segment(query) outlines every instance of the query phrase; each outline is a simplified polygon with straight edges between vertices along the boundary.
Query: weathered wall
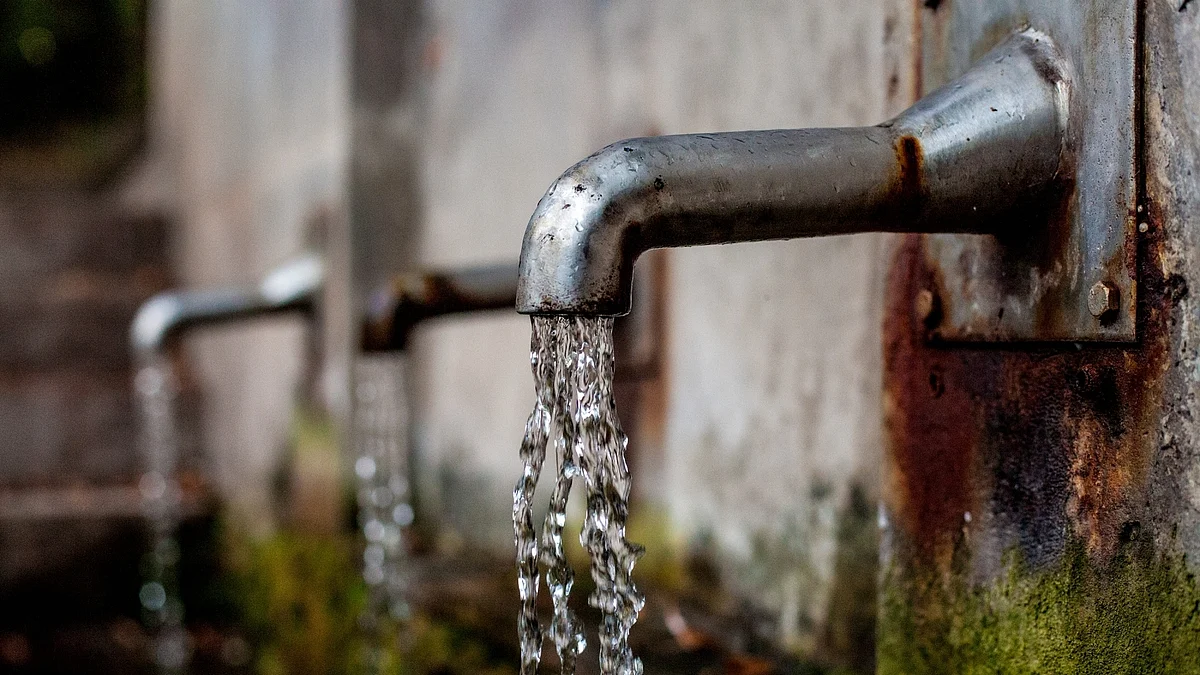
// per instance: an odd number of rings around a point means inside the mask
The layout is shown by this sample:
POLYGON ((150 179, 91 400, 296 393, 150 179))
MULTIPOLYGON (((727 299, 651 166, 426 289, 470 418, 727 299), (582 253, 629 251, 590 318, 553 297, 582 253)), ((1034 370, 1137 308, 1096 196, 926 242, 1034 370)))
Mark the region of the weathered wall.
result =
MULTIPOLYGON (((880 442, 879 337, 882 238, 868 236, 671 251, 669 261, 664 445, 656 485, 641 492, 658 500, 681 537, 693 545, 706 542, 726 573, 725 582, 772 614, 774 638, 790 647, 811 649, 824 631, 838 545, 837 530, 854 486, 874 501, 880 442)), ((759 128, 872 124, 885 118, 888 71, 883 36, 887 8, 881 3, 765 3, 753 5, 656 4, 653 11, 633 2, 616 4, 608 27, 614 71, 611 90, 621 117, 638 119, 645 131, 670 133, 759 128)), ((859 575, 873 576, 873 549, 856 551, 859 575)))
MULTIPOLYGON (((633 135, 758 127, 871 123, 906 99, 909 13, 901 0, 743 3, 615 0, 383 3, 361 1, 351 7, 309 3, 285 9, 261 4, 156 4, 159 101, 154 127, 168 187, 147 178, 144 192, 170 205, 182 227, 175 254, 188 285, 249 281, 303 246, 305 221, 314 210, 341 208, 341 161, 352 147, 348 230, 339 230, 331 256, 356 267, 354 279, 337 278, 343 302, 352 287, 370 286, 389 265, 456 265, 516 259, 525 222, 544 189, 564 168, 604 143, 633 135), (356 44, 347 57, 332 25, 346 25, 356 44)), ((672 521, 675 538, 714 558, 730 583, 772 616, 767 637, 800 649, 828 641, 831 596, 873 576, 873 539, 845 535, 872 529, 879 437, 879 320, 883 239, 861 238, 670 252, 659 292, 666 304, 651 393, 637 400, 640 444, 633 449, 640 504, 672 521)), ((510 494, 519 469, 515 450, 533 394, 527 363, 528 321, 503 315, 430 324, 417 341, 418 447, 424 516, 442 525, 443 545, 484 545, 510 556, 510 494)), ((275 325, 197 338, 190 343, 207 401, 206 447, 223 490, 246 508, 264 512, 266 490, 285 435, 300 349, 298 330, 275 325)), ((349 369, 335 362, 329 379, 335 391, 349 369)), ((333 307, 348 319, 354 306, 333 307)))
POLYGON ((129 387, 128 326, 140 302, 167 283, 166 225, 160 217, 123 205, 116 189, 90 190, 83 186, 49 186, 38 189, 0 190, 0 321, 0 429, 4 430, 0 448, 0 483, 6 487, 130 483, 140 468, 135 446, 136 430, 129 387))
MULTIPOLYGON (((201 3, 168 0, 151 4, 151 72, 152 76, 151 161, 131 189, 139 199, 158 204, 177 219, 172 241, 175 268, 182 286, 253 284, 269 269, 308 247, 317 233, 308 231, 322 212, 337 217, 344 205, 344 163, 347 151, 344 37, 347 19, 342 3, 319 0, 282 4, 264 1, 201 3)), ((285 320, 196 335, 187 342, 205 397, 203 437, 211 474, 221 492, 235 504, 260 518, 269 513, 268 496, 281 451, 286 445, 303 349, 302 329, 294 321, 285 320)))
MULTIPOLYGON (((524 225, 545 188, 561 170, 592 150, 605 109, 601 96, 602 74, 596 62, 597 28, 595 8, 591 3, 540 0, 479 3, 430 2, 428 128, 421 176, 426 205, 421 262, 432 266, 451 266, 510 261, 515 267, 524 225)), ((514 314, 447 320, 426 327, 417 345, 420 414, 417 437, 427 511, 440 517, 444 537, 486 543, 498 552, 511 548, 511 492, 521 468, 515 452, 533 397, 528 361, 529 321, 514 314)))
MULTIPOLYGON (((59 607, 66 601, 70 607, 58 620, 112 605, 114 580, 127 578, 120 567, 136 558, 127 518, 137 516, 140 504, 135 485, 141 464, 136 445, 138 431, 130 388, 132 370, 127 343, 128 325, 141 302, 170 281, 166 244, 167 224, 162 217, 123 204, 116 188, 89 189, 74 185, 0 191, 0 473, 0 594, 6 607, 27 607, 30 602, 59 607)), ((37 623, 38 613, 0 611, 0 623, 37 623)))
MULTIPOLYGON (((423 179, 426 210, 421 260, 441 265, 516 259, 525 223, 546 186, 566 167, 607 142, 634 135, 795 126, 863 124, 879 121, 911 92, 908 57, 912 16, 907 2, 726 2, 431 2, 430 93, 423 179)), ((773 617, 768 637, 801 649, 821 641, 838 572, 872 580, 875 555, 871 536, 854 553, 838 555, 839 532, 872 530, 880 448, 880 330, 884 238, 856 238, 673 251, 666 257, 664 339, 659 389, 638 401, 639 432, 632 450, 640 507, 670 518, 677 540, 710 552, 737 587, 773 617)), ((428 509, 442 518, 451 539, 490 543, 500 553, 510 547, 510 492, 520 468, 515 451, 533 394, 527 364, 528 323, 518 317, 495 317, 428 326, 419 342, 422 476, 428 509)))
POLYGON ((1147 0, 1144 10, 1144 188, 1139 200, 1139 221, 1146 223, 1138 245, 1138 344, 1121 348, 1093 345, 975 350, 930 347, 912 308, 914 295, 932 282, 917 238, 909 239, 896 258, 888 286, 885 364, 888 434, 884 587, 880 631, 880 671, 887 673, 1036 672, 1199 673, 1200 591, 1194 578, 1199 553, 1196 432, 1197 334, 1197 216, 1200 197, 1200 17, 1194 3, 1147 0))

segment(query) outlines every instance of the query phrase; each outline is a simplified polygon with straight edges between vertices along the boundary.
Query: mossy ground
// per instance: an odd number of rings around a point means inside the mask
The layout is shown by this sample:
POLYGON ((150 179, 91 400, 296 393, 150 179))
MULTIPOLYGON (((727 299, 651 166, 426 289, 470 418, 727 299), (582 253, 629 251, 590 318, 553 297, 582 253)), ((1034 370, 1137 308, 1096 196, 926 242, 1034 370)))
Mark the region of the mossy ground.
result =
MULTIPOLYGON (((647 607, 634 631, 635 650, 646 663, 647 672, 689 672, 686 663, 701 663, 695 652, 680 651, 676 639, 662 633, 663 612, 684 609, 698 620, 690 629, 711 633, 682 638, 679 642, 710 640, 711 656, 729 672, 756 672, 807 675, 854 675, 874 672, 879 537, 874 502, 860 485, 852 485, 845 503, 836 511, 834 568, 825 616, 802 626, 808 639, 798 644, 780 645, 777 616, 754 605, 742 592, 746 575, 761 579, 760 588, 798 570, 810 575, 807 546, 811 546, 811 530, 796 527, 785 535, 756 535, 750 562, 732 570, 722 568, 711 542, 685 541, 664 512, 643 507, 632 512, 627 528, 628 539, 645 547, 647 552, 634 569, 635 581, 648 597, 647 607), (730 574, 743 576, 739 584, 730 584, 730 574)), ((574 594, 584 599, 594 587, 587 570, 589 558, 574 536, 564 537, 567 556, 577 571, 574 594)), ((593 622, 598 619, 587 607, 581 607, 584 618, 593 622)), ((578 532, 580 523, 572 519, 567 531, 578 532)))
POLYGON ((460 627, 417 614, 406 621, 380 627, 374 634, 388 636, 382 639, 362 630, 360 620, 366 607, 367 593, 358 570, 357 542, 349 535, 338 537, 289 532, 282 532, 263 539, 241 542, 231 553, 231 579, 235 590, 238 630, 245 633, 252 650, 252 671, 259 675, 355 675, 369 673, 381 675, 421 675, 429 672, 450 675, 505 675, 514 672, 507 654, 497 653, 496 646, 460 627))
POLYGON ((291 452, 279 476, 277 527, 267 534, 253 534, 254 528, 239 526, 235 516, 226 518, 216 538, 223 552, 222 592, 229 629, 244 636, 250 648, 249 671, 259 675, 507 675, 514 672, 515 659, 501 646, 463 626, 418 613, 402 621, 385 620, 368 631, 364 619, 369 597, 361 574, 362 542, 353 522, 353 485, 340 470, 340 455, 331 423, 317 411, 303 407, 294 420, 291 452))

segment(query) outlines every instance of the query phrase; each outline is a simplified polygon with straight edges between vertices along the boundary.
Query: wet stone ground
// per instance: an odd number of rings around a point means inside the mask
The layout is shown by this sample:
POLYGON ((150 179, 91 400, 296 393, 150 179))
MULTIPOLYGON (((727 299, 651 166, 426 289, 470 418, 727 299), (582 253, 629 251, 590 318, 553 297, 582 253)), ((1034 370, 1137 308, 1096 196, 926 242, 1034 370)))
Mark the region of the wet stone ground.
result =
MULTIPOLYGON (((442 638, 416 641, 416 649, 438 651, 415 655, 424 665, 408 672, 424 675, 480 675, 479 664, 486 664, 486 674, 515 673, 519 655, 516 628, 518 601, 514 566, 509 558, 488 558, 476 555, 443 556, 424 554, 414 561, 412 595, 416 612, 442 638), (461 653, 470 651, 478 656, 463 660, 461 653)), ((631 636, 632 648, 645 664, 645 672, 654 675, 753 675, 774 673, 811 675, 846 672, 790 658, 773 650, 769 643, 772 624, 769 618, 714 594, 719 585, 715 578, 690 583, 703 591, 663 590, 649 580, 642 582, 648 601, 631 636)), ((141 675, 155 672, 148 658, 152 640, 134 614, 116 608, 109 613, 42 615, 34 622, 13 620, 0 627, 0 672, 21 675, 56 675, 60 673, 121 674, 141 675)), ((266 670, 254 651, 255 637, 242 625, 223 617, 221 603, 230 601, 230 593, 247 591, 219 577, 212 583, 216 566, 185 570, 185 600, 191 600, 188 628, 194 651, 189 674, 247 675, 271 672, 295 672, 266 670)), ((582 573, 572 601, 579 609, 590 642, 577 668, 579 675, 599 675, 595 647, 599 615, 584 604, 591 582, 582 573)), ((347 553, 344 565, 318 572, 318 576, 342 579, 347 588, 355 584, 352 572, 356 557, 347 553)), ((552 648, 543 653, 543 673, 557 672, 552 648)), ((322 675, 362 672, 340 663, 332 672, 322 666, 322 675)), ((329 595, 322 581, 309 579, 315 595, 329 595)), ((545 593, 538 613, 547 618, 553 610, 545 593)), ((332 618, 316 614, 311 624, 328 623, 332 618)), ((137 579, 131 576, 127 584, 134 599, 137 579)), ((302 634, 292 637, 311 644, 312 640, 302 634)), ((196 550, 184 536, 184 550, 196 550)), ((284 644, 283 651, 296 649, 284 644)))
MULTIPOLYGON (((656 675, 815 675, 850 672, 796 659, 775 651, 763 634, 774 624, 766 617, 744 606, 728 612, 715 611, 705 599, 659 590, 644 584, 647 602, 632 633, 631 644, 636 655, 642 659, 646 673, 656 675)), ((515 624, 519 603, 511 564, 506 561, 456 558, 424 561, 419 570, 414 595, 417 607, 437 618, 472 631, 480 639, 512 655, 512 664, 517 664, 518 646, 515 624)), ((573 597, 578 600, 589 643, 578 663, 577 675, 599 675, 595 647, 599 613, 582 605, 589 589, 585 574, 580 576, 573 597)), ((557 661, 549 641, 543 651, 541 673, 556 673, 557 661)), ((539 614, 549 616, 553 607, 544 593, 539 614)))

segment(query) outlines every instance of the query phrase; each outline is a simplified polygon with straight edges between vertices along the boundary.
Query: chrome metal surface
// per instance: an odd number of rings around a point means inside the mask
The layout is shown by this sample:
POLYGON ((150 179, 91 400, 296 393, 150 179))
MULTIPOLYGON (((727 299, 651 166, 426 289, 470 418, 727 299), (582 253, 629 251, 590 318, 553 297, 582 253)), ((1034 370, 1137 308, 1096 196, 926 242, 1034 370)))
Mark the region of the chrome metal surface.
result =
POLYGON ((871 231, 996 233, 1011 239, 1023 237, 1044 218, 1041 213, 1068 191, 1071 161, 1066 141, 1071 74, 1048 38, 1037 31, 1020 31, 952 83, 936 91, 892 121, 875 127, 734 132, 632 139, 609 146, 568 170, 543 197, 524 233, 516 308, 530 314, 578 313, 619 316, 629 311, 634 260, 646 249, 832 235, 871 231))
POLYGON ((1073 192, 1034 237, 1018 240, 936 235, 926 237, 926 260, 938 282, 945 316, 933 336, 946 340, 1129 341, 1136 339, 1136 124, 1137 2, 1133 0, 955 0, 922 11, 922 81, 928 91, 961 75, 976 58, 1013 31, 1029 26, 1050 36, 1071 67, 1068 143, 1074 158, 1063 177, 1073 179, 1073 192), (1088 305, 1089 290, 1099 283, 1110 284, 1121 301, 1119 308, 1094 316, 1088 305))
POLYGON ((364 319, 361 348, 368 352, 401 350, 406 348, 411 330, 421 322, 441 316, 504 309, 511 310, 516 298, 517 266, 510 263, 458 270, 421 272, 399 275, 389 284, 372 295, 364 319))
POLYGON ((257 288, 236 288, 171 291, 158 294, 144 303, 132 322, 130 339, 135 353, 148 353, 163 350, 173 338, 190 328, 225 323, 248 318, 291 312, 309 312, 314 308, 323 286, 324 270, 322 259, 313 253, 288 262, 268 274, 257 288))

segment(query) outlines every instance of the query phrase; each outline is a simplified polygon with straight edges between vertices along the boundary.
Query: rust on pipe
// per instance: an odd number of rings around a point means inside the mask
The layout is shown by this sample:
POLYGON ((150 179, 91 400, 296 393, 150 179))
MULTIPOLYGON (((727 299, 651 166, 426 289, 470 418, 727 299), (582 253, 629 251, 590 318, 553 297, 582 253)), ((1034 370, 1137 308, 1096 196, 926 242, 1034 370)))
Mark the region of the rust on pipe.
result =
POLYGON ((400 275, 371 295, 362 325, 361 348, 367 352, 406 350, 412 329, 427 320, 448 315, 512 309, 516 300, 517 268, 515 264, 498 264, 468 269, 419 272, 400 275))

